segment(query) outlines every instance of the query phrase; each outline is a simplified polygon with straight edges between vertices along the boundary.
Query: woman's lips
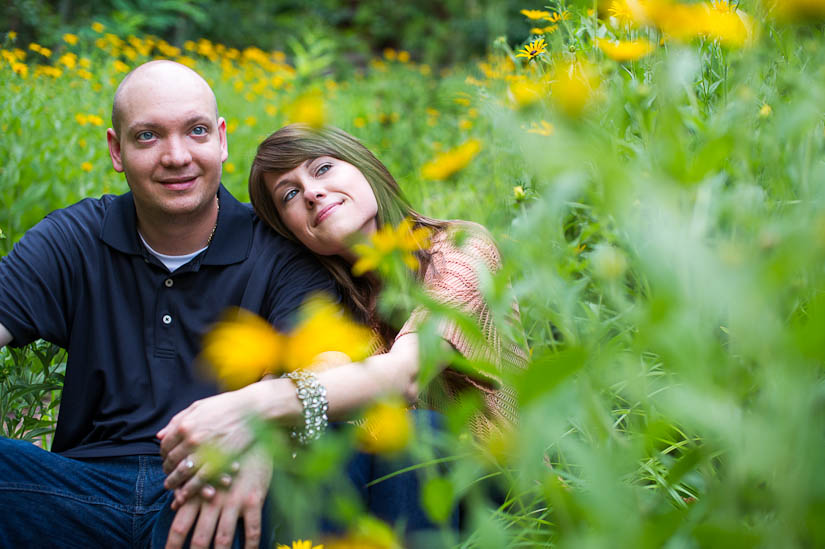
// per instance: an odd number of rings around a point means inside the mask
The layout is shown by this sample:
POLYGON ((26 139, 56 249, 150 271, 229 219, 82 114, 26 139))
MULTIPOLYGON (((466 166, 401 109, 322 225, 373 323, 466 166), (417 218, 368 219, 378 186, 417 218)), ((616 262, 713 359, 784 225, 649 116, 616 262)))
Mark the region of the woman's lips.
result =
POLYGON ((334 203, 327 206, 320 211, 316 217, 314 224, 314 227, 318 225, 332 213, 335 209, 343 203, 338 201, 338 203, 334 203))

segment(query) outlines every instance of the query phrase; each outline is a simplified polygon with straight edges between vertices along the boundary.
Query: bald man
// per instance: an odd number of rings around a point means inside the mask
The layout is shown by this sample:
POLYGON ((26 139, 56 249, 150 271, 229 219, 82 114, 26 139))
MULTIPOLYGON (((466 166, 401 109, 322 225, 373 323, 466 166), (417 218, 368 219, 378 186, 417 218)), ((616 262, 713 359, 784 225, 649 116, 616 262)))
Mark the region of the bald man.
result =
POLYGON ((138 67, 123 79, 113 100, 112 127, 105 133, 114 170, 124 173, 130 193, 85 200, 50 214, 26 233, 0 265, 0 345, 21 346, 41 337, 69 350, 60 414, 51 453, 19 440, 0 439, 0 547, 182 547, 191 536, 191 547, 258 547, 261 543, 261 509, 272 472, 265 460, 248 457, 229 488, 220 490, 208 500, 196 496, 176 513, 171 509, 172 495, 165 487, 157 433, 180 409, 219 391, 211 380, 201 378, 194 364, 202 335, 227 307, 238 306, 256 312, 283 330, 306 295, 318 291, 335 292, 327 274, 305 251, 275 234, 259 221, 248 204, 240 204, 221 184, 221 168, 228 155, 225 120, 218 115, 216 99, 208 84, 194 71, 171 61, 154 61, 138 67))

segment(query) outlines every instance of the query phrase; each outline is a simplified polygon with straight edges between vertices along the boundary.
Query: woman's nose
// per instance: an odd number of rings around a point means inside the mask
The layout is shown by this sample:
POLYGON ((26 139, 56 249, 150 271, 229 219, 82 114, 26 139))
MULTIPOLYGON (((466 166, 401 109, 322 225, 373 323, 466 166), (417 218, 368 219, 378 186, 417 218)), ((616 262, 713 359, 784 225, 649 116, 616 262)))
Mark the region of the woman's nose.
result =
POLYGON ((304 195, 308 205, 312 206, 315 204, 325 196, 323 189, 317 188, 310 188, 305 191, 304 195))

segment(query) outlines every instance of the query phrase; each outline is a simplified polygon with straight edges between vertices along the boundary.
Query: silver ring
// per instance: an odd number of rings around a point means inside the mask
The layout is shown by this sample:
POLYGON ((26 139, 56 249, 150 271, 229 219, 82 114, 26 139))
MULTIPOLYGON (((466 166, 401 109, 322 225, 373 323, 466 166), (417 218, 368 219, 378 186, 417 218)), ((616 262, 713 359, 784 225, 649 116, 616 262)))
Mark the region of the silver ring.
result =
POLYGON ((190 470, 194 468, 195 464, 191 457, 186 459, 184 463, 184 467, 188 470, 190 470))

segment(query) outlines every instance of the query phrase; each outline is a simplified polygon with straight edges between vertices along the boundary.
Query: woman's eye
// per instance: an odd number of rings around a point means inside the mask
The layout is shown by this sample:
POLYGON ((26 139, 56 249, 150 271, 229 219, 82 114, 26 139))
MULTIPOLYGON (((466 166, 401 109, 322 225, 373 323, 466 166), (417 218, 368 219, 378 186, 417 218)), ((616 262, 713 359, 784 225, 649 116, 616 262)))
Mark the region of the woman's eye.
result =
POLYGON ((153 132, 149 131, 142 131, 144 132, 140 132, 137 136, 138 141, 146 141, 151 140, 154 136, 153 132))
POLYGON ((283 202, 287 202, 297 195, 298 192, 297 189, 290 189, 284 194, 283 198, 283 202))
POLYGON ((207 130, 205 126, 197 126, 192 130, 192 134, 197 136, 201 136, 206 135, 207 131, 207 130))
POLYGON ((322 164, 318 169, 316 173, 316 177, 322 175, 328 171, 332 166, 331 164, 322 164))

